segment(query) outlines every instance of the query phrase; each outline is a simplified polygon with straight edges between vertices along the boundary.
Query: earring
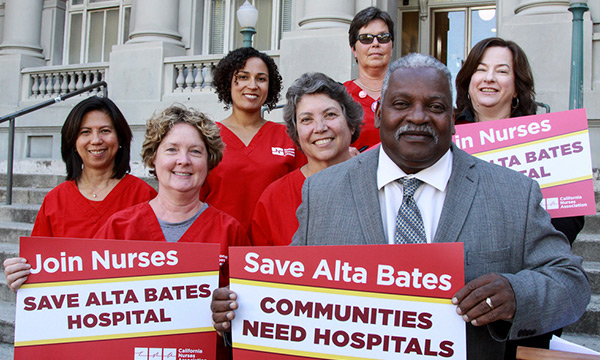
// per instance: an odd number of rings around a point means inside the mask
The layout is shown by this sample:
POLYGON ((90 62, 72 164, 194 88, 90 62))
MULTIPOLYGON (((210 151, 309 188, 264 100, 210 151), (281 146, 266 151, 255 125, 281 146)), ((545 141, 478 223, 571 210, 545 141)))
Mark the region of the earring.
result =
POLYGON ((514 109, 518 108, 518 107, 520 103, 520 102, 518 97, 514 97, 511 104, 511 108, 514 109), (515 100, 516 98, 516 102, 515 104, 515 100))

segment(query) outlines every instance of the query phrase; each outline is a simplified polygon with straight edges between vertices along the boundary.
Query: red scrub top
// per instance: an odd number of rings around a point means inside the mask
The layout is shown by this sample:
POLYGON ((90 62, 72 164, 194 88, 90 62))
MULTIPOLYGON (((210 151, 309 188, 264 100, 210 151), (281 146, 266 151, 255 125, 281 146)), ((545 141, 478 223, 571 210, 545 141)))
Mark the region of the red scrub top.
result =
POLYGON ((42 205, 37 215, 31 236, 91 238, 102 225, 107 221, 110 216, 119 211, 142 202, 147 202, 158 194, 153 188, 137 177, 128 174, 120 181, 102 201, 93 201, 86 198, 79 191, 75 181, 67 181, 62 183, 49 192, 45 197, 42 205))
POLYGON ((223 211, 237 219, 247 232, 257 200, 267 186, 276 180, 305 164, 307 159, 288 136, 284 125, 268 121, 259 130, 247 146, 230 130, 221 123, 217 123, 221 130, 221 137, 226 145, 222 161, 215 168, 211 170, 202 188, 200 196, 201 200, 223 211))
POLYGON ((360 150, 366 146, 367 148, 377 144, 380 142, 379 129, 375 128, 374 124, 374 120, 377 101, 379 99, 374 99, 371 97, 364 91, 352 80, 343 83, 351 97, 363 107, 363 117, 364 125, 361 129, 360 137, 353 143, 350 145, 360 150))
MULTIPOLYGON (((215 243, 220 244, 220 257, 221 273, 220 286, 226 286, 229 281, 228 268, 227 263, 229 246, 249 246, 250 243, 245 232, 240 225, 238 221, 216 208, 210 206, 205 209, 180 238, 178 242, 215 243)), ((108 219, 107 223, 99 229, 94 238, 103 239, 158 241, 166 241, 157 218, 148 201, 116 213, 108 219)))
POLYGON ((297 169, 268 186, 258 200, 254 213, 251 226, 251 241, 254 246, 283 246, 288 245, 292 242, 292 238, 299 225, 296 215, 296 210, 302 201, 301 192, 305 177, 299 169, 297 169))

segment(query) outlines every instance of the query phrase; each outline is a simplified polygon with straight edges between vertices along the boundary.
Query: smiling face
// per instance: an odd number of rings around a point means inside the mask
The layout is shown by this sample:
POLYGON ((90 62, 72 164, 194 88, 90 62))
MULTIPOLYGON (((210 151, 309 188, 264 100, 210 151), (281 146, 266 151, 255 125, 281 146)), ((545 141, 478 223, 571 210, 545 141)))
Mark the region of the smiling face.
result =
POLYGON ((346 160, 350 157, 349 150, 352 134, 341 107, 339 103, 325 94, 308 94, 303 96, 298 103, 296 110, 296 120, 298 136, 298 141, 309 162, 316 161, 325 163, 329 166, 346 160))
POLYGON ((268 94, 269 86, 269 72, 267 66, 264 61, 257 57, 251 57, 246 62, 243 68, 233 75, 231 86, 231 92, 233 107, 245 111, 255 111, 260 110, 261 106, 265 103, 268 94))
POLYGON ((382 147, 388 156, 407 174, 413 174, 432 165, 442 157, 450 147, 454 128, 452 120, 452 97, 446 76, 443 72, 433 68, 399 68, 391 74, 383 102, 378 106, 374 125, 380 129, 382 147))
POLYGON ((191 125, 184 123, 176 123, 169 131, 158 146, 153 164, 159 185, 159 192, 162 190, 182 192, 188 192, 197 197, 200 189, 206 178, 208 171, 207 150, 198 130, 191 125))
POLYGON ((117 135, 110 116, 103 112, 98 110, 88 111, 83 117, 75 145, 76 150, 82 160, 85 169, 102 169, 108 171, 112 171, 114 164, 114 159, 117 153, 119 145, 117 135))
POLYGON ((513 56, 510 49, 496 46, 488 48, 484 53, 482 58, 474 73, 472 74, 469 86, 469 95, 476 114, 486 114, 485 118, 490 119, 499 119, 509 117, 511 109, 512 99, 517 96, 515 88, 515 81, 513 63, 513 56))
MULTIPOLYGON (((360 67, 387 68, 388 64, 390 60, 393 47, 393 42, 391 41, 387 43, 380 44, 376 37, 371 44, 363 44, 357 40, 352 51, 360 67)), ((369 34, 376 35, 390 32, 387 25, 382 19, 375 19, 359 29, 358 34, 369 34)))

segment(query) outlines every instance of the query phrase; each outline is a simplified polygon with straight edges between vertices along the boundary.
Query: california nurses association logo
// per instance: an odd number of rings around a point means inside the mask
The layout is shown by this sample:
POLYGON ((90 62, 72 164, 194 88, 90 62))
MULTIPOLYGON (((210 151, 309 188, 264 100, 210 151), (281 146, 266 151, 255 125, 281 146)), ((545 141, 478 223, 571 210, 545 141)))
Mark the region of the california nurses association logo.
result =
POLYGON ((202 358, 203 350, 201 349, 183 348, 154 348, 136 347, 134 350, 134 355, 133 360, 204 360, 203 356, 202 358))
POLYGON ((286 148, 276 147, 272 147, 272 154, 278 156, 288 156, 295 157, 295 149, 293 148, 286 148))

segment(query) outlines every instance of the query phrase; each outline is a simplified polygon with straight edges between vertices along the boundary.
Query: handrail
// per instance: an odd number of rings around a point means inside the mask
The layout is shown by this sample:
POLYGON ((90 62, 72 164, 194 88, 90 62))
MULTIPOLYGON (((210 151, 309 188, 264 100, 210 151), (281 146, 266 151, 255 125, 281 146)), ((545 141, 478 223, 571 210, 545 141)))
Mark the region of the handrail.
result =
POLYGON ((267 112, 269 113, 273 110, 279 109, 284 107, 286 105, 282 104, 278 104, 270 110, 269 109, 267 105, 263 105, 261 108, 261 118, 264 118, 265 113, 267 112))
POLYGON ((535 103, 537 107, 543 107, 545 109, 546 113, 550 113, 551 111, 550 105, 546 104, 547 103, 538 102, 536 101, 535 103))
POLYGON ((0 124, 9 121, 9 128, 7 174, 6 205, 11 205, 12 203, 13 171, 14 149, 15 119, 18 117, 60 102, 72 97, 99 87, 103 87, 102 92, 104 97, 107 97, 107 84, 105 81, 101 81, 82 88, 78 90, 62 95, 60 95, 54 98, 18 111, 11 114, 0 117, 0 124))

